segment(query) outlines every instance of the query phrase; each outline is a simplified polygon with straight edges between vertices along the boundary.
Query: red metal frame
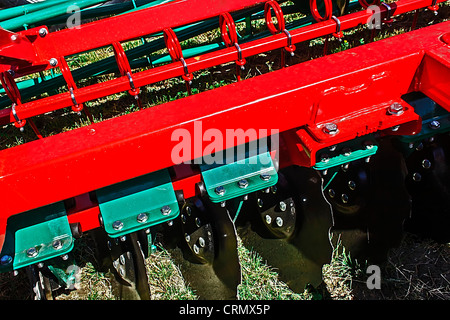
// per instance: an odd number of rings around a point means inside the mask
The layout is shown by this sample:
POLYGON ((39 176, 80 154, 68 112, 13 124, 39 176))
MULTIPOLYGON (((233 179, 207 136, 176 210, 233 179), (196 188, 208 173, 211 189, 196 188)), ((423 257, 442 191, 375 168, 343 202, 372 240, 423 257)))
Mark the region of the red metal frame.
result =
MULTIPOLYGON (((165 168, 174 167, 174 189, 183 191, 186 198, 196 195, 195 185, 202 177, 191 166, 173 164, 171 153, 177 142, 172 139, 173 130, 184 129, 195 137, 195 123, 200 120, 204 131, 214 129, 224 135, 230 129, 276 130, 281 133, 280 166, 295 165, 314 166, 316 152, 325 147, 376 131, 392 134, 413 134, 420 130, 420 118, 401 98, 404 94, 414 91, 421 91, 450 111, 450 58, 449 39, 450 21, 437 25, 321 58, 220 88, 53 136, 40 139, 0 152, 0 201, 2 208, 0 215, 0 245, 2 245, 7 219, 12 215, 75 197, 75 206, 69 210, 69 222, 80 223, 85 231, 99 226, 97 205, 86 194, 100 188, 165 168), (394 102, 402 102, 406 111, 400 116, 388 115, 387 108, 394 102), (340 129, 338 134, 331 136, 322 131, 323 125, 330 122, 337 123, 340 129), (397 132, 390 131, 393 126, 401 126, 397 132)), ((186 60, 190 72, 272 50, 287 47, 287 35, 282 32, 240 46, 242 57, 238 55, 235 46, 186 60)), ((22 104, 17 99, 16 114, 21 119, 26 119, 38 114, 74 105, 70 93, 63 94, 22 104)), ((123 76, 117 79, 83 88, 75 88, 77 105, 93 99, 132 89, 128 76, 123 76)), ((168 78, 186 75, 185 68, 177 60, 170 64, 131 75, 136 88, 168 78)), ((325 21, 290 32, 292 44, 333 33, 336 27, 334 21, 325 21)), ((415 0, 402 0, 391 5, 394 15, 430 5, 431 1, 415 0)), ((366 22, 370 14, 363 11, 340 17, 341 31, 366 22)), ((42 55, 60 35, 35 42, 32 49, 42 55)), ((17 122, 10 109, 1 110, 0 124, 17 122)), ((116 35, 110 34, 105 37, 115 44, 116 52, 122 53, 117 43, 134 33, 116 35)), ((242 6, 242 1, 227 2, 225 12, 242 6)), ((193 22, 191 16, 182 21, 173 22, 172 26, 193 22)), ((83 50, 100 44, 90 38, 83 50)), ((195 152, 182 160, 188 161, 201 156, 195 152)), ((223 149, 235 146, 235 141, 226 141, 223 149)), ((91 32, 101 23, 94 23, 85 28, 91 32)), ((126 61, 119 60, 125 74, 128 70, 126 61)), ((61 61, 72 48, 55 57, 61 61)), ((224 9, 218 4, 213 13, 224 9)), ((249 5, 266 1, 247 1, 249 5)), ((57 50, 64 50, 62 42, 57 50)), ((0 50, 0 56, 4 53, 4 45, 0 50)), ((66 69, 66 79, 71 83, 66 69)))
MULTIPOLYGON (((9 216, 51 203, 84 194, 102 187, 174 165, 171 158, 171 151, 177 142, 170 139, 174 129, 185 129, 194 136, 194 121, 202 121, 203 131, 213 128, 226 135, 226 129, 278 129, 282 134, 282 139, 298 146, 298 150, 288 147, 289 157, 280 156, 283 165, 294 163, 299 165, 312 164, 309 150, 344 141, 377 130, 389 130, 393 126, 406 124, 409 129, 401 134, 417 132, 418 117, 410 108, 400 116, 390 116, 386 114, 387 105, 400 100, 402 95, 412 91, 422 91, 439 100, 443 107, 450 111, 450 82, 450 48, 442 39, 450 31, 450 21, 440 24, 290 67, 254 78, 119 117, 1 151, 0 164, 0 193, 2 227, 9 216), (344 129, 330 139, 317 133, 325 122, 335 122, 341 125, 346 121, 352 126, 347 135, 344 129), (307 145, 304 133, 309 135, 310 141, 318 146, 307 145), (377 126, 366 126, 377 121, 377 126)), ((174 179, 175 186, 185 191, 188 196, 194 193, 195 183, 200 179, 198 173, 188 171, 174 179)), ((87 214, 78 216, 81 220, 98 218, 87 214)), ((84 221, 88 225, 96 225, 91 221, 84 221)))

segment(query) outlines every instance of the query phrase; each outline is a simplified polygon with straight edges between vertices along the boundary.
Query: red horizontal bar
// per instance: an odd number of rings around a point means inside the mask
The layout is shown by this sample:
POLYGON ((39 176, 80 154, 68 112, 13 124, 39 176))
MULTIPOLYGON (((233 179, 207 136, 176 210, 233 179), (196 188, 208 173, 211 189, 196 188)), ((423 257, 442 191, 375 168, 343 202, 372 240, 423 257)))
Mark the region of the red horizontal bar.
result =
MULTIPOLYGON (((25 119, 51 111, 71 106, 73 102, 69 93, 63 93, 57 95, 38 100, 32 101, 16 107, 16 113, 20 119, 25 119)), ((77 103, 82 103, 117 93, 129 90, 130 86, 127 76, 78 89, 75 94, 77 103)), ((184 74, 184 68, 180 61, 171 64, 147 70, 133 75, 133 82, 137 88, 171 78, 180 76, 184 74)), ((238 59, 236 48, 228 48, 185 60, 191 73, 238 59)), ((284 33, 247 43, 241 45, 242 54, 244 58, 264 52, 273 50, 285 46, 287 39, 284 33)), ((326 21, 291 31, 292 43, 296 43, 305 41, 330 34, 334 32, 337 24, 333 21, 326 21)), ((431 5, 429 0, 403 0, 390 4, 393 16, 431 5)), ((340 18, 342 31, 366 23, 373 13, 366 11, 360 11, 340 18)), ((10 109, 0 110, 0 126, 16 121, 10 109)), ((380 6, 381 16, 386 15, 387 10, 384 6, 380 6)))

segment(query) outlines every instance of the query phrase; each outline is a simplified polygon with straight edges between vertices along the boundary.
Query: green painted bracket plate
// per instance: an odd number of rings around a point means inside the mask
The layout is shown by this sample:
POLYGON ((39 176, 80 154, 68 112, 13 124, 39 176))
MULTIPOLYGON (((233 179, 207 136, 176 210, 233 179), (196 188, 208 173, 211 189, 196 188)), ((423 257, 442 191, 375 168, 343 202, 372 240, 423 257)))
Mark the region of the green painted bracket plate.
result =
POLYGON ((13 216, 8 219, 4 245, 2 249, 0 270, 5 271, 20 268, 66 254, 72 250, 74 242, 63 201, 13 216))
POLYGON ((377 153, 378 147, 376 144, 376 140, 370 135, 360 137, 333 147, 334 151, 329 149, 331 148, 323 149, 317 153, 317 158, 315 166, 313 168, 317 170, 324 170, 357 160, 369 157, 377 153))
POLYGON ((267 188, 276 184, 278 180, 278 175, 274 166, 269 152, 266 152, 227 164, 217 166, 211 165, 201 165, 202 176, 208 195, 213 203, 217 203, 248 194, 252 192, 267 188))
POLYGON ((179 207, 168 170, 161 170, 97 190, 97 196, 104 228, 109 235, 114 238, 122 236, 129 233, 148 228, 151 226, 171 220, 178 216, 179 212, 179 207))

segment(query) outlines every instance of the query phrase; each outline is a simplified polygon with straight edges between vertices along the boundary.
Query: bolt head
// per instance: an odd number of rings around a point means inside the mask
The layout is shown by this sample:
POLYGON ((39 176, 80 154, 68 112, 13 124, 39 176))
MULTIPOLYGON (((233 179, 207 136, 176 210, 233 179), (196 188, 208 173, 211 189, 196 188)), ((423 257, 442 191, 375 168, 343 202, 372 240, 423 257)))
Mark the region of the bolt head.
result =
POLYGON ((277 226, 280 227, 284 226, 283 225, 283 219, 281 217, 277 217, 275 221, 277 226))
POLYGON ((50 65, 54 67, 58 65, 58 60, 55 58, 51 58, 49 61, 50 65))
POLYGON ((41 28, 40 30, 39 28, 39 36, 44 37, 46 36, 48 32, 47 31, 45 28, 41 28))
POLYGON ((199 254, 199 248, 195 243, 193 246, 193 251, 196 253, 194 254, 199 254))
POLYGON ((271 224, 272 223, 272 219, 270 215, 266 215, 265 218, 265 220, 267 224, 271 224))
POLYGON ((148 219, 148 215, 145 213, 141 213, 137 215, 137 221, 140 223, 145 223, 148 219))
POLYGON ((200 246, 201 247, 205 247, 206 244, 204 239, 203 237, 199 237, 198 241, 200 246))
POLYGON ((12 257, 8 255, 5 255, 1 257, 0 262, 1 265, 6 265, 11 263, 13 259, 12 258, 12 257))
POLYGON ((166 216, 170 214, 171 213, 171 209, 170 206, 166 205, 161 208, 161 213, 166 216))
POLYGON ((416 172, 417 173, 414 173, 412 177, 414 181, 418 182, 421 181, 421 174, 416 172))
POLYGON ((271 175, 269 174, 261 174, 260 177, 261 180, 265 181, 269 181, 271 179, 271 175))
POLYGON ((286 210, 287 206, 285 202, 284 201, 280 201, 279 205, 280 209, 280 210, 284 212, 286 210))
POLYGON ((436 120, 434 120, 429 123, 429 127, 434 130, 436 130, 440 128, 440 122, 436 120))
POLYGON ((123 222, 118 220, 116 221, 114 221, 112 225, 113 229, 116 230, 121 230, 123 227, 123 222))
POLYGON ((349 182, 348 180, 348 185, 349 189, 353 191, 353 189, 354 191, 356 187, 356 183, 354 181, 350 180, 349 182))
POLYGON ((388 114, 391 115, 401 115, 404 111, 404 110, 403 106, 399 103, 395 102, 396 103, 391 104, 388 109, 388 114))
POLYGON ((336 197, 335 196, 335 192, 334 189, 329 189, 328 191, 328 195, 332 198, 336 197))
POLYGON ((37 248, 33 247, 29 248, 26 252, 27 256, 31 258, 34 257, 36 257, 38 255, 38 251, 37 248))
POLYGON ((348 195, 344 194, 342 194, 341 197, 341 199, 344 204, 348 202, 348 195))
POLYGON ((58 240, 54 240, 52 244, 52 247, 56 250, 58 250, 62 248, 63 247, 62 242, 61 240, 57 239, 58 240))
POLYGON ((238 186, 241 188, 247 188, 248 186, 248 181, 246 179, 242 179, 238 181, 238 186))
POLYGON ((220 196, 223 196, 225 193, 225 188, 223 186, 219 186, 215 188, 215 193, 220 196))
POLYGON ((324 125, 323 129, 322 129, 324 133, 331 135, 333 135, 337 133, 338 132, 338 128, 337 124, 333 123, 328 123, 324 125))
POLYGON ((422 167, 426 169, 429 169, 431 166, 431 161, 427 159, 424 159, 422 162, 422 167))

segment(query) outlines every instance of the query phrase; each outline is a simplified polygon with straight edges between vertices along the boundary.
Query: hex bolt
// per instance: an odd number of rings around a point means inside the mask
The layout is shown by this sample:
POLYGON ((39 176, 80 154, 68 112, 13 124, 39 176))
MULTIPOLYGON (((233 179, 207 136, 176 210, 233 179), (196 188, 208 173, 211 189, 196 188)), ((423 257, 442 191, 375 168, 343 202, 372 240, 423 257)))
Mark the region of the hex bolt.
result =
POLYGON ((344 156, 350 156, 352 152, 353 151, 349 148, 345 148, 341 151, 343 151, 344 156))
POLYGON ((145 223, 148 219, 148 215, 145 213, 141 213, 137 215, 137 219, 138 223, 145 223))
POLYGON ((281 217, 277 217, 275 221, 277 226, 280 227, 284 226, 283 225, 283 219, 281 217))
POLYGON ((63 246, 61 240, 57 239, 58 240, 54 240, 52 244, 52 247, 56 250, 58 250, 62 248, 63 246))
POLYGON ((374 146, 374 144, 370 141, 365 141, 363 145, 366 150, 371 150, 374 146))
POLYGON ((280 201, 279 206, 280 210, 284 212, 286 210, 287 206, 285 202, 284 201, 280 201))
POLYGON ((225 193, 225 188, 223 186, 219 186, 215 188, 215 193, 220 196, 223 196, 225 193))
POLYGON ((199 248, 195 243, 193 246, 193 251, 196 253, 194 254, 199 254, 199 248))
POLYGON ((112 225, 113 229, 116 230, 121 230, 123 227, 123 222, 119 220, 115 221, 114 221, 112 225))
POLYGON ((422 167, 426 169, 429 169, 431 167, 431 163, 428 159, 424 159, 422 162, 422 167))
POLYGON ((333 123, 328 123, 324 125, 323 129, 322 129, 324 133, 331 135, 338 133, 338 128, 337 124, 333 123))
POLYGON ((334 189, 331 189, 331 187, 328 191, 328 195, 332 198, 336 197, 335 196, 335 192, 334 189))
POLYGON ((34 247, 29 248, 26 252, 27 256, 31 258, 34 257, 36 257, 38 254, 38 250, 34 247))
POLYGON ((221 203, 220 201, 220 205, 222 208, 226 206, 226 201, 222 201, 221 203))
POLYGON ((267 224, 271 224, 272 223, 272 219, 270 215, 266 215, 265 218, 265 220, 267 224))
POLYGON ((197 216, 195 219, 195 223, 197 227, 201 227, 201 221, 197 216))
POLYGON ((269 174, 261 174, 260 177, 261 180, 264 181, 269 181, 271 179, 271 175, 269 174))
POLYGON ((205 243, 206 245, 204 238, 203 237, 199 237, 198 241, 200 246, 201 247, 205 247, 205 243))
POLYGON ((44 28, 39 29, 39 33, 38 31, 40 37, 45 37, 47 34, 48 33, 46 29, 44 28))
POLYGON ((58 60, 55 58, 51 58, 49 61, 50 65, 54 67, 58 65, 58 60))
POLYGON ((323 154, 320 156, 321 162, 327 163, 325 162, 328 162, 330 158, 329 158, 328 154, 323 154))
POLYGON ((243 189, 248 187, 248 181, 246 179, 242 179, 238 181, 238 185, 240 188, 244 188, 243 189))
POLYGON ((403 106, 399 103, 396 102, 392 104, 388 107, 388 114, 391 115, 395 115, 397 116, 403 114, 404 110, 403 106))
POLYGON ((258 197, 257 202, 258 207, 262 208, 263 206, 263 200, 259 198, 258 197))
POLYGON ((421 174, 416 172, 417 173, 414 173, 412 177, 414 181, 418 182, 421 181, 421 174))
POLYGON ((353 191, 353 189, 354 191, 356 187, 356 183, 354 181, 350 180, 349 182, 348 180, 348 185, 349 189, 353 191))
POLYGON ((61 259, 65 261, 67 261, 69 259, 69 255, 67 254, 65 254, 61 256, 61 259))
POLYGON ((438 120, 434 120, 429 123, 429 127, 434 130, 439 129, 440 127, 440 122, 438 120))
POLYGON ((166 205, 161 208, 161 213, 166 216, 170 214, 171 213, 171 209, 170 206, 166 205))
POLYGON ((190 240, 190 235, 186 233, 185 236, 186 243, 187 242, 191 241, 190 240))
POLYGON ((0 262, 1 265, 6 265, 11 263, 13 259, 12 260, 12 256, 6 255, 5 255, 1 257, 0 262))
POLYGON ((344 194, 342 194, 341 197, 341 199, 344 204, 348 202, 348 195, 344 194))

